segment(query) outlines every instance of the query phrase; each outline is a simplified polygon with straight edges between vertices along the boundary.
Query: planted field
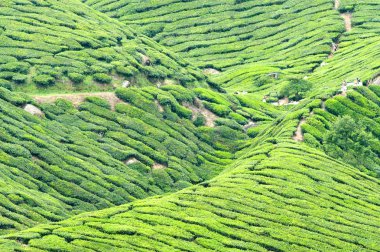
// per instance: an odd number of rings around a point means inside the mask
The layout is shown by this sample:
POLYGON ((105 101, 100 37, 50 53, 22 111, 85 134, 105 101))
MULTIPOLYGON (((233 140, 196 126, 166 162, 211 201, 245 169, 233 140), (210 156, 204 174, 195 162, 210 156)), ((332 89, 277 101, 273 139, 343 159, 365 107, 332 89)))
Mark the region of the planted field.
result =
POLYGON ((336 89, 344 80, 351 82, 358 78, 365 82, 370 83, 377 79, 380 75, 380 62, 379 58, 380 30, 378 16, 380 9, 380 4, 378 1, 368 0, 361 1, 341 0, 338 10, 342 13, 351 16, 352 30, 344 33, 339 37, 338 44, 338 49, 332 58, 326 60, 325 65, 316 69, 314 73, 310 76, 310 80, 316 83, 323 83, 315 92, 319 92, 327 87, 331 89, 336 89))
POLYGON ((88 5, 113 17, 143 33, 165 46, 178 53, 201 68, 213 68, 223 71, 214 78, 230 90, 247 90, 252 91, 257 89, 254 84, 254 77, 263 73, 280 72, 286 75, 293 74, 304 75, 318 66, 327 57, 331 50, 331 43, 345 28, 337 11, 333 10, 333 2, 329 0, 307 1, 237 1, 233 0, 215 1, 180 1, 174 0, 162 1, 158 4, 154 1, 132 1, 86 0, 88 5))
POLYGON ((305 1, 283 0, 160 1, 120 0, 4 0, 0 5, 0 251, 97 251, 346 251, 378 251, 380 246, 380 81, 378 0, 328 0, 305 1))
POLYGON ((365 175, 351 167, 336 161, 313 149, 286 141, 276 144, 264 143, 258 148, 248 148, 247 153, 251 156, 230 165, 231 170, 207 182, 167 196, 152 198, 117 207, 82 215, 56 224, 40 226, 8 237, 0 242, 3 249, 22 251, 37 249, 44 251, 104 251, 108 250, 119 251, 200 251, 333 251, 353 251, 358 249, 365 251, 377 251, 379 246, 380 224, 379 219, 380 186, 378 180, 365 175))
POLYGON ((333 154, 337 158, 345 159, 345 161, 351 163, 360 169, 376 177, 380 177, 380 161, 378 157, 380 154, 380 121, 377 119, 380 114, 380 90, 379 86, 370 86, 369 88, 365 87, 359 87, 349 91, 346 96, 336 96, 323 102, 323 108, 314 108, 311 115, 306 117, 306 123, 302 126, 302 130, 305 134, 305 141, 312 146, 321 148, 333 154), (329 135, 336 139, 337 145, 332 146, 328 143, 332 140, 325 137, 329 135), (343 121, 342 122, 342 118, 347 118, 343 121))
POLYGON ((163 88, 121 89, 117 91, 119 103, 115 104, 112 112, 109 102, 98 97, 89 97, 74 107, 71 102, 59 98, 54 103, 43 103, 38 105, 43 113, 43 119, 31 115, 16 106, 22 107, 31 102, 30 98, 0 88, 0 109, 0 135, 1 139, 0 154, 1 175, 3 180, 1 209, 3 233, 32 226, 37 223, 60 220, 76 213, 104 208, 162 193, 181 189, 208 179, 219 173, 225 165, 230 163, 234 152, 239 149, 239 143, 248 137, 243 126, 253 119, 264 124, 270 122, 279 112, 270 109, 263 117, 254 116, 257 108, 248 105, 241 105, 239 101, 206 89, 197 89, 196 93, 177 85, 170 85, 163 88), (212 127, 206 127, 205 112, 215 114, 212 127))
POLYGON ((149 39, 138 35, 128 27, 96 11, 77 1, 70 0, 63 2, 50 0, 46 1, 11 1, 0 2, 0 86, 7 87, 11 86, 17 90, 32 92, 60 91, 87 90, 113 90, 115 86, 119 86, 127 79, 132 85, 147 85, 168 79, 186 85, 197 85, 197 82, 204 82, 204 78, 200 71, 191 66, 185 61, 149 39))

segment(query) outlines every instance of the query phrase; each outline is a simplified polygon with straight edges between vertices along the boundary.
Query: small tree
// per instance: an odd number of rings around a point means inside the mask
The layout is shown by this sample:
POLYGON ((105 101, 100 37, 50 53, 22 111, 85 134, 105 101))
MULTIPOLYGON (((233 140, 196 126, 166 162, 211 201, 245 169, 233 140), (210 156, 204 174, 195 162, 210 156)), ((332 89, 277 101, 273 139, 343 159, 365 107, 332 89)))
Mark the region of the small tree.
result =
POLYGON ((324 137, 324 148, 327 153, 333 157, 341 159, 350 164, 356 166, 366 167, 367 169, 378 172, 378 164, 376 164, 377 155, 372 151, 371 144, 372 141, 376 141, 376 138, 371 133, 367 132, 365 127, 346 114, 345 116, 338 118, 334 124, 332 130, 324 137))
POLYGON ((266 75, 261 75, 254 80, 254 84, 258 87, 259 87, 273 83, 273 78, 270 77, 266 75))
POLYGON ((312 84, 308 81, 302 79, 298 79, 292 78, 293 79, 289 79, 289 83, 281 90, 280 95, 283 97, 288 97, 295 100, 299 100, 303 98, 304 98, 305 94, 312 88, 312 84))

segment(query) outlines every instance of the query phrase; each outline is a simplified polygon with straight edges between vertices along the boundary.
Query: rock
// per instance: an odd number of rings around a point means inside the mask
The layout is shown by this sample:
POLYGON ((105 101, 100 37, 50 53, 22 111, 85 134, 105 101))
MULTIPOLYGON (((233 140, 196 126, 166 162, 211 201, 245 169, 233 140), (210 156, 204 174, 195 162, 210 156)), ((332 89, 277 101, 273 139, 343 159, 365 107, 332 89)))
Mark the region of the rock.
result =
POLYGON ((277 79, 279 78, 279 73, 277 72, 272 72, 274 73, 269 73, 268 76, 272 78, 277 79))
POLYGON ((175 85, 176 83, 176 81, 169 79, 165 79, 163 83, 161 84, 164 85, 175 85))
POLYGON ((33 115, 40 117, 44 116, 44 113, 37 107, 31 104, 27 104, 24 108, 25 111, 33 115))
POLYGON ((203 70, 203 73, 207 75, 215 75, 220 74, 220 71, 217 70, 212 68, 207 68, 203 70))
POLYGON ((156 163, 151 167, 155 170, 163 169, 168 168, 166 166, 158 163, 156 163))
POLYGON ((255 127, 258 125, 256 123, 250 120, 247 124, 243 126, 244 131, 246 131, 250 128, 255 127))
POLYGON ((130 81, 127 80, 123 82, 122 85, 123 88, 126 88, 130 86, 130 81))
POLYGON ((376 85, 380 85, 380 76, 378 77, 373 80, 373 84, 376 85))
POLYGON ((285 98, 279 100, 278 103, 280 106, 283 105, 285 105, 289 103, 289 98, 285 97, 285 98))
POLYGON ((142 64, 146 66, 150 66, 151 65, 151 61, 149 57, 145 55, 142 55, 142 64))
POLYGON ((139 162, 136 158, 130 158, 124 162, 126 163, 124 164, 128 165, 133 164, 139 162))

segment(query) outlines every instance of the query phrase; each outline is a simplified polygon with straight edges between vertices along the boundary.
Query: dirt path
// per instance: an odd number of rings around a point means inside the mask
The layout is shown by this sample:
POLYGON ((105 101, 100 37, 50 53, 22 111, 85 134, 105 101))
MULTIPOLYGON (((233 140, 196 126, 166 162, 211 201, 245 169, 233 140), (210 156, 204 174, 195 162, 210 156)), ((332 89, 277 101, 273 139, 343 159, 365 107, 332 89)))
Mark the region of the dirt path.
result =
POLYGON ((322 101, 322 102, 321 106, 322 110, 326 111, 326 108, 325 101, 322 101))
POLYGON ((298 141, 299 141, 299 142, 304 140, 304 139, 301 126, 305 123, 306 123, 306 120, 304 119, 302 119, 299 123, 297 127, 297 129, 294 136, 293 135, 293 140, 298 141))
POLYGON ((352 29, 352 21, 351 23, 352 17, 352 13, 345 13, 340 15, 342 16, 340 17, 343 17, 345 25, 345 28, 347 32, 351 31, 352 29))
POLYGON ((64 99, 72 102, 74 106, 78 107, 80 103, 84 102, 87 97, 98 97, 106 100, 110 103, 112 111, 113 110, 114 110, 117 103, 123 102, 116 96, 114 92, 96 92, 92 93, 81 93, 63 94, 41 95, 37 95, 31 96, 39 103, 53 103, 58 99, 64 99))
POLYGON ((376 77, 371 80, 369 80, 368 85, 368 86, 371 85, 380 85, 380 76, 378 76, 376 77))
POLYGON ((340 0, 335 0, 334 7, 335 10, 338 10, 340 6, 340 0))

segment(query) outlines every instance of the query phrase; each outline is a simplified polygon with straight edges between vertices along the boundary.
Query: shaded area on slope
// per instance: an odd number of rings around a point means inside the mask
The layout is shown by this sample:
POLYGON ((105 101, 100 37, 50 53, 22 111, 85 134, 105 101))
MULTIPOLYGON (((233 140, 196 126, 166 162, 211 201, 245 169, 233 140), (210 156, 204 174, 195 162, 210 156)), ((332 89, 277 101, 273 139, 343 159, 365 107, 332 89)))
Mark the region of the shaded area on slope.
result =
MULTIPOLYGON (((258 108, 248 105, 241 105, 237 99, 220 94, 208 89, 196 89, 197 93, 178 85, 168 85, 159 89, 154 87, 121 89, 116 93, 128 103, 120 103, 115 106, 115 111, 111 111, 111 104, 98 97, 88 97, 75 108, 69 101, 58 99, 53 103, 37 104, 23 94, 19 94, 0 88, 0 167, 0 183, 2 184, 0 210, 4 233, 33 226, 39 223, 61 220, 75 214, 117 205, 165 192, 172 192, 194 184, 202 182, 218 174, 233 159, 233 152, 238 149, 242 141, 247 138, 242 126, 251 119, 260 120, 256 113, 258 108), (195 127, 197 117, 181 103, 194 104, 197 99, 199 103, 208 104, 208 108, 220 114, 213 128, 202 126, 202 121, 195 127), (45 113, 41 118, 31 115, 19 107, 34 103, 45 113), (157 105, 158 100, 162 110, 157 105)), ((270 122, 279 112, 274 109, 268 111, 266 117, 260 118, 264 122, 270 122)))

